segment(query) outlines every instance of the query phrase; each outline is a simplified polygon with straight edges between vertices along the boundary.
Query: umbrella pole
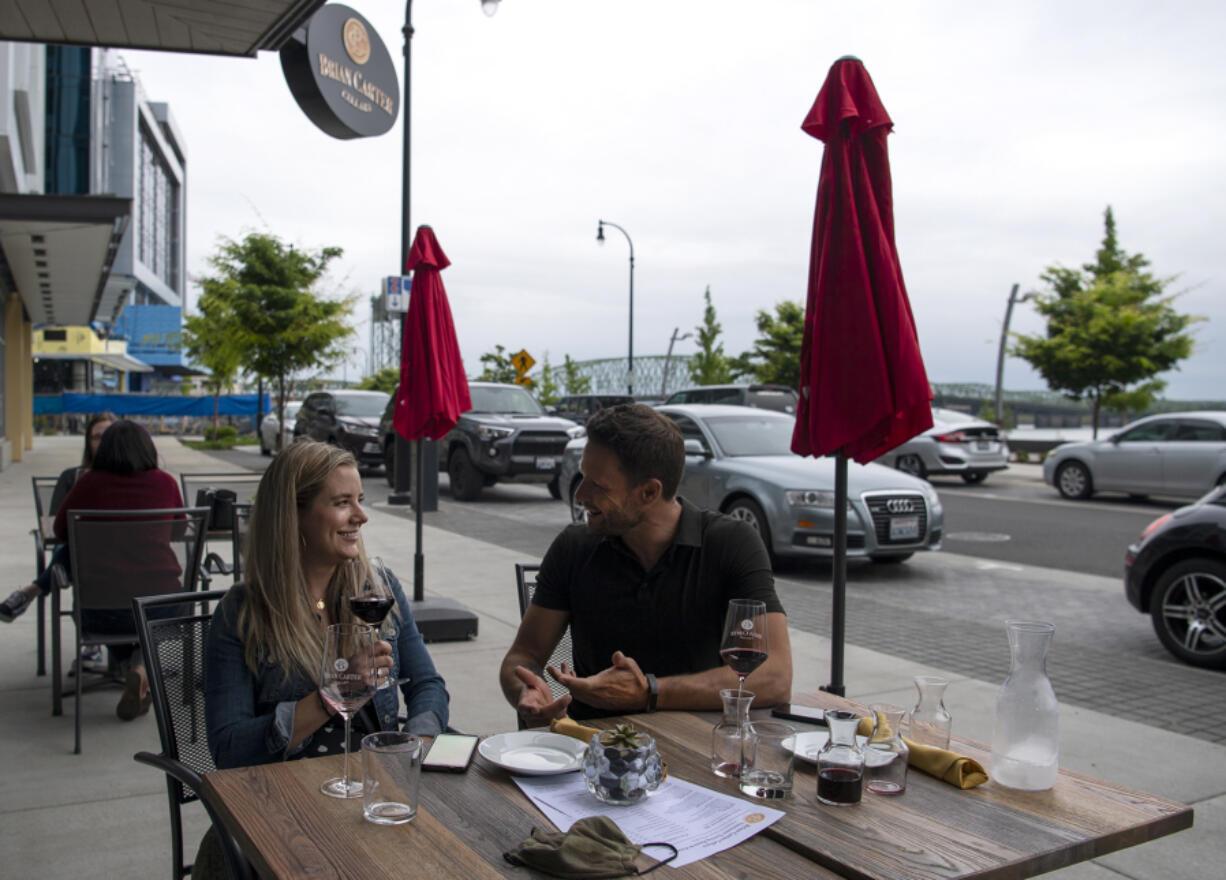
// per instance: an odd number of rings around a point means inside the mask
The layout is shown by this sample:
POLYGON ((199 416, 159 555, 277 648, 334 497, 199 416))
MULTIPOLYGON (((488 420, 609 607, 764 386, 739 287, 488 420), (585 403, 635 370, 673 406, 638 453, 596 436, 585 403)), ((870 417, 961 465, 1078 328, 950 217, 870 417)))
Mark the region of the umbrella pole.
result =
POLYGON ((413 601, 418 602, 424 601, 424 558, 422 550, 423 540, 422 488, 424 480, 424 470, 422 441, 420 438, 414 441, 414 455, 413 502, 415 525, 415 543, 413 601))
POLYGON ((841 451, 836 454, 835 485, 833 580, 831 644, 831 682, 821 689, 841 697, 845 695, 844 678, 845 604, 846 583, 847 507, 847 458, 841 451))

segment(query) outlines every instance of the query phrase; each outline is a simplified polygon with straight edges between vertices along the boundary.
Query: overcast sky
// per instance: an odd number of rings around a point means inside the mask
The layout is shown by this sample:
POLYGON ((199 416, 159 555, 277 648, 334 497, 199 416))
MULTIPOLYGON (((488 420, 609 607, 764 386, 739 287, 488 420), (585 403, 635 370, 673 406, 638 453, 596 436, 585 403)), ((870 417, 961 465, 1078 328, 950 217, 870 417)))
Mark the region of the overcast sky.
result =
MULTIPOLYGON (((412 221, 431 224, 453 264, 443 275, 470 375, 495 344, 558 361, 626 356, 628 247, 614 230, 602 247, 594 241, 598 217, 623 225, 635 242, 635 355, 664 354, 674 327, 690 331, 701 318, 703 289, 710 286, 729 354, 751 346, 756 312, 786 298, 803 302, 821 145, 798 128, 834 60, 848 53, 863 59, 896 126, 890 140, 899 253, 931 381, 993 383, 1000 330, 1010 286, 1035 289, 1044 266, 1090 262, 1101 239, 1103 209, 1113 205, 1122 248, 1147 255, 1159 276, 1178 276, 1179 310, 1209 318, 1197 327, 1195 355, 1166 377, 1170 399, 1224 398, 1221 349, 1226 345, 1226 158, 1226 58, 1221 51, 1226 6, 1219 2, 1036 2, 1008 4, 744 0, 508 0, 487 20, 475 0, 420 0, 413 6, 412 221)), ((379 139, 335 141, 307 120, 288 93, 276 54, 253 60, 124 51, 150 100, 169 102, 188 150, 188 269, 201 276, 219 237, 267 230, 300 247, 341 246, 345 252, 330 280, 336 293, 362 295, 354 321, 366 348, 369 298, 382 276, 399 273, 401 124, 379 139)), ((400 0, 349 0, 378 30, 402 72, 400 0)), ((1024 362, 1010 357, 1004 380, 1009 390, 1046 387, 1024 362)), ((1012 330, 1033 333, 1043 328, 1029 304, 1015 310, 1012 330)), ((351 380, 365 371, 365 355, 346 370, 351 380)))

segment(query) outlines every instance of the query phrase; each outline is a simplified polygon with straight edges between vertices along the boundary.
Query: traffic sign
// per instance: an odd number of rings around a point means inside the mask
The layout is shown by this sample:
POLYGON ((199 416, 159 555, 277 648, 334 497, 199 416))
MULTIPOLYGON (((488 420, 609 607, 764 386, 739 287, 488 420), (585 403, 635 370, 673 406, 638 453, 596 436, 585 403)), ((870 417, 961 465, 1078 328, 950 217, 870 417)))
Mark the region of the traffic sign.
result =
POLYGON ((527 351, 521 349, 520 351, 510 356, 510 361, 513 366, 520 377, 525 376, 530 369, 534 366, 536 362, 527 351))
POLYGON ((402 313, 407 312, 411 281, 410 276, 385 276, 384 283, 385 309, 389 313, 402 313))
POLYGON ((534 383, 530 377, 526 375, 521 374, 516 376, 514 380, 515 383, 524 387, 531 387, 534 383))

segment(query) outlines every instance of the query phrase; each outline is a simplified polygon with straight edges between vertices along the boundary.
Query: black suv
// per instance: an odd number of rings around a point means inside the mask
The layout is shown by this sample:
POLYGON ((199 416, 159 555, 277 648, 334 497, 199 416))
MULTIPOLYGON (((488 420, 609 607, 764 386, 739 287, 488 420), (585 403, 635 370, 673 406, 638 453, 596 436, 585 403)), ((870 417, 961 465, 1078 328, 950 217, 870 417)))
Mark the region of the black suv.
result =
POLYGON ((294 438, 307 437, 345 448, 355 456, 361 465, 378 468, 383 462, 382 449, 379 440, 379 418, 388 403, 390 395, 381 391, 336 390, 311 393, 304 401, 298 413, 294 429, 294 438))
POLYGON ((603 408, 620 404, 629 404, 635 402, 635 398, 629 395, 608 394, 604 395, 595 394, 565 395, 552 407, 545 408, 550 412, 560 417, 571 419, 582 425, 586 424, 587 419, 603 408))
POLYGON ((664 403, 669 404, 722 404, 748 406, 795 414, 798 402, 798 393, 793 389, 784 385, 762 384, 731 384, 721 385, 699 386, 678 391, 672 394, 664 403))
MULTIPOLYGON (((483 488, 501 481, 546 483, 555 500, 561 497, 558 479, 564 447, 570 439, 583 435, 583 429, 570 420, 548 415, 527 391, 518 386, 484 382, 469 382, 473 408, 461 415, 457 425, 439 442, 439 469, 448 472, 453 498, 464 501, 476 500, 483 488)), ((394 399, 388 403, 380 427, 382 447, 389 483, 393 481, 394 443, 394 399)))

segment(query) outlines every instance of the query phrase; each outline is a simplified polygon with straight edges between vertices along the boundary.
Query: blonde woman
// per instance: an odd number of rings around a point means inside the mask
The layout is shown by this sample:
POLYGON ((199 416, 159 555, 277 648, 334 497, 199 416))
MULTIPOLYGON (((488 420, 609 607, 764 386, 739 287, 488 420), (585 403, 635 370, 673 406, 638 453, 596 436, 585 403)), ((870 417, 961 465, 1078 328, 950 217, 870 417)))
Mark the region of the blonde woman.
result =
MULTIPOLYGON (((343 723, 326 708, 318 689, 325 630, 332 623, 362 623, 349 609, 347 598, 356 595, 371 575, 360 532, 367 519, 356 461, 350 453, 319 442, 298 441, 276 457, 259 484, 249 525, 243 582, 231 589, 215 611, 207 645, 206 706, 208 741, 216 766, 227 768, 323 754, 343 750, 343 723)), ((447 728, 449 699, 442 677, 435 671, 398 580, 389 573, 387 579, 396 603, 378 635, 377 662, 400 687, 407 705, 407 731, 432 736, 447 728)), ((353 742, 368 732, 397 728, 398 688, 383 688, 353 719, 353 742)))

